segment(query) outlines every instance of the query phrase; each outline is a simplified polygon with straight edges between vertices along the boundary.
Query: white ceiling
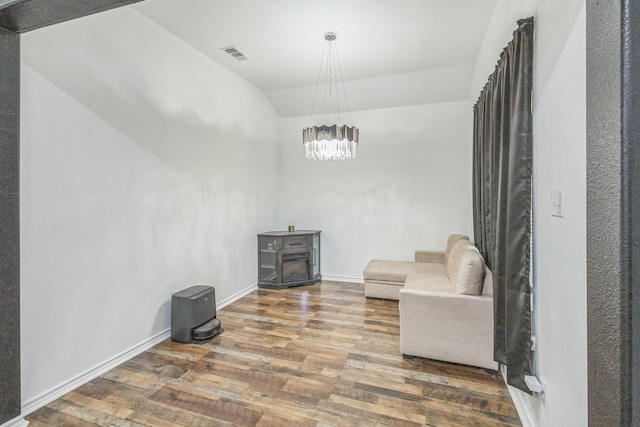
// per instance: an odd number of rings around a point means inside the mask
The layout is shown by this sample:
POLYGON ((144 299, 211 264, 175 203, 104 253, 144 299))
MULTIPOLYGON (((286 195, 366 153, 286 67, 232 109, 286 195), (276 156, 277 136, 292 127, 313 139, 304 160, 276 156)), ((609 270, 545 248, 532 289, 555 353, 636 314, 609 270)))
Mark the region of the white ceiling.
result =
POLYGON ((477 54, 496 4, 496 0, 171 0, 147 0, 132 6, 139 12, 196 49, 263 91, 281 117, 309 114, 324 44, 324 32, 337 32, 337 43, 350 109, 357 110, 468 99, 471 75, 477 54), (233 45, 251 59, 238 61, 220 49, 233 45))

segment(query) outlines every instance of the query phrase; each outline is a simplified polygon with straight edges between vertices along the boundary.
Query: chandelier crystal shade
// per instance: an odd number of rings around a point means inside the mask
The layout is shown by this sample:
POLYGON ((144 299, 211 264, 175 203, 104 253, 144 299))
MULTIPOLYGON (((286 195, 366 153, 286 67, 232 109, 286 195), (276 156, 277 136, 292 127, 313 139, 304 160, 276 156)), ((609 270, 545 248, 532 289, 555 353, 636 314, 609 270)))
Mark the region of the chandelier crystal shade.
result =
POLYGON ((307 159, 322 160, 341 160, 355 158, 359 137, 359 130, 355 126, 339 125, 332 122, 334 115, 340 120, 340 96, 339 89, 342 89, 342 99, 348 114, 348 107, 339 59, 335 42, 336 34, 330 32, 325 34, 325 49, 323 53, 311 110, 311 120, 313 120, 313 114, 320 81, 320 77, 323 71, 325 76, 324 93, 324 109, 328 109, 329 119, 329 125, 316 125, 303 129, 303 143, 305 147, 307 159), (323 68, 326 51, 327 62, 323 68), (340 80, 340 86, 338 82, 338 76, 340 80))
POLYGON ((353 127, 333 125, 331 126, 314 126, 303 130, 303 140, 306 150, 306 156, 308 159, 321 160, 337 160, 350 159, 355 157, 358 140, 359 129, 353 127))

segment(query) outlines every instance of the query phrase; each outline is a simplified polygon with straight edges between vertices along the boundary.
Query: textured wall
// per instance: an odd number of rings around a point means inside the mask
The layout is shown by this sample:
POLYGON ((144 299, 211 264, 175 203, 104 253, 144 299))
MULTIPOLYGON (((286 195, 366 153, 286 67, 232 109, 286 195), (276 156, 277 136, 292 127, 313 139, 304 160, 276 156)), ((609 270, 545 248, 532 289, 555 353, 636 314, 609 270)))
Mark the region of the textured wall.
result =
POLYGON ((621 168, 620 110, 621 76, 620 24, 621 14, 619 2, 588 0, 587 5, 587 259, 587 272, 589 398, 589 426, 625 426, 621 416, 621 409, 623 403, 621 366, 623 362, 621 330, 621 305, 620 244, 621 234, 620 211, 621 168))
POLYGON ((20 389, 20 272, 19 233, 19 116, 20 46, 19 35, 0 29, 0 93, 0 234, 2 240, 0 248, 0 424, 19 415, 21 410, 20 389))

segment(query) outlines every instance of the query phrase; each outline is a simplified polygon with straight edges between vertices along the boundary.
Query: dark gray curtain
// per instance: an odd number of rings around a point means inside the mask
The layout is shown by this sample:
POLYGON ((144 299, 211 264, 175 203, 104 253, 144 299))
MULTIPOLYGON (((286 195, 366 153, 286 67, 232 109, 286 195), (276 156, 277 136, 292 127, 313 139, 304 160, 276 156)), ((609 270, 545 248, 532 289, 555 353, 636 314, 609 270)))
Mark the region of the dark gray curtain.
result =
POLYGON ((532 203, 532 125, 531 102, 534 18, 519 20, 513 39, 503 51, 496 67, 474 108, 474 157, 473 161, 474 213, 474 238, 477 246, 493 273, 494 283, 494 317, 495 321, 494 350, 495 360, 507 366, 507 383, 529 393, 523 377, 532 373, 530 290, 531 207, 532 203))

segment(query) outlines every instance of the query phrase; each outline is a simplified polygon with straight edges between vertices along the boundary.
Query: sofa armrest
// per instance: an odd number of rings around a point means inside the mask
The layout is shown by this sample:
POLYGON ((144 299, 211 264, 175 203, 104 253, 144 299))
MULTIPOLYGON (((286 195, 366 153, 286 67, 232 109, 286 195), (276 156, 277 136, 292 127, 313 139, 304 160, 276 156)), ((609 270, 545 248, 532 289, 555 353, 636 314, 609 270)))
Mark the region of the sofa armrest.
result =
POLYGON ((493 369, 497 369, 497 364, 493 359, 493 335, 494 331, 493 300, 491 296, 479 296, 439 292, 420 289, 405 289, 400 290, 400 350, 404 354, 493 369))
POLYGON ((437 263, 444 264, 445 254, 443 251, 438 251, 417 250, 415 253, 415 262, 430 263, 437 263))

